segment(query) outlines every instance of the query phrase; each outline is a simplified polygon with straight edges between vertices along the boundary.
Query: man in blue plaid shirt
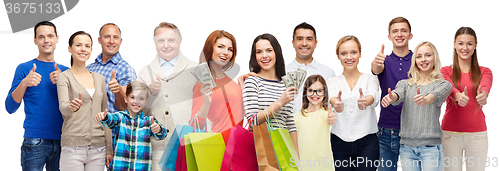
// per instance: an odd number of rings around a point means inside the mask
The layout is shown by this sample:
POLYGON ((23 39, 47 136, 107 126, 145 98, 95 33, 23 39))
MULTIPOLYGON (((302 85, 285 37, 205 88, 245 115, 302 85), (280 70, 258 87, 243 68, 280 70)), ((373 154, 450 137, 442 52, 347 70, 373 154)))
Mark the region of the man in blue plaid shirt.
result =
MULTIPOLYGON (((96 58, 94 63, 88 65, 87 68, 89 71, 98 73, 104 76, 106 84, 108 84, 107 92, 109 112, 114 113, 120 110, 126 110, 126 105, 124 102, 124 98, 115 98, 115 94, 119 97, 124 97, 126 86, 132 81, 136 80, 137 76, 135 70, 120 56, 119 49, 122 42, 121 31, 117 25, 112 23, 107 23, 100 28, 98 41, 102 48, 102 53, 96 58)), ((113 147, 115 147, 116 141, 116 130, 112 130, 113 140, 113 147)), ((106 165, 109 166, 113 155, 107 155, 106 165)))

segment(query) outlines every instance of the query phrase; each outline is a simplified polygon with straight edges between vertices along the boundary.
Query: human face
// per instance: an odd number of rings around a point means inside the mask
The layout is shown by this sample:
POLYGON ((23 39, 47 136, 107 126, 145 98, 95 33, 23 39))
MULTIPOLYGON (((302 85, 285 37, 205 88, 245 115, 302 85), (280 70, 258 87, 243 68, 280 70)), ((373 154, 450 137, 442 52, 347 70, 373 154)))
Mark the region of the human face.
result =
POLYGON ((394 23, 394 24, 390 26, 390 32, 388 36, 389 40, 392 41, 394 47, 400 48, 404 47, 408 47, 408 43, 410 39, 411 40, 413 36, 410 32, 408 24, 404 22, 400 23, 394 23))
POLYGON ((477 46, 477 45, 473 36, 468 34, 464 34, 457 36, 457 37, 455 41, 454 47, 460 59, 465 60, 470 60, 477 46))
POLYGON ((360 59, 361 55, 358 45, 355 40, 350 40, 341 44, 339 48, 339 52, 338 57, 345 70, 354 69, 356 69, 360 59))
POLYGON ((174 29, 166 27, 162 27, 157 29, 156 34, 154 38, 157 54, 163 59, 167 61, 169 61, 176 57, 178 55, 180 47, 181 39, 179 35, 174 29))
POLYGON ((317 81, 307 88, 307 93, 306 91, 307 98, 310 104, 315 105, 320 105, 324 98, 325 90, 324 86, 318 81, 317 81))
POLYGON ((127 103, 127 107, 130 113, 135 114, 141 113, 147 103, 148 99, 147 98, 148 92, 144 90, 136 89, 134 89, 129 95, 125 97, 125 102, 127 103))
POLYGON ((121 34, 119 30, 116 26, 112 25, 107 25, 101 30, 101 34, 98 40, 102 47, 102 51, 103 55, 110 58, 117 54, 120 48, 120 46, 122 42, 121 34))
POLYGON ((296 52, 296 57, 303 59, 312 59, 312 55, 316 47, 317 41, 312 30, 308 29, 297 29, 294 35, 294 38, 292 42, 294 48, 296 52))
POLYGON ((263 71, 274 71, 276 61, 276 57, 275 52, 271 44, 268 40, 262 39, 256 42, 256 58, 257 62, 263 71))
POLYGON ((224 37, 217 39, 213 47, 212 61, 213 61, 221 67, 225 66, 233 57, 233 50, 232 41, 229 39, 225 37, 224 37))
POLYGON ((50 26, 42 25, 37 28, 36 32, 36 36, 34 39, 34 43, 38 46, 39 52, 40 54, 44 54, 49 55, 53 53, 55 49, 58 42, 58 35, 56 35, 54 27, 50 26))
POLYGON ((425 74, 431 73, 433 71, 435 63, 435 58, 434 53, 432 49, 429 45, 424 45, 420 47, 419 47, 416 53, 415 58, 415 63, 421 72, 425 74))
POLYGON ((72 57, 74 61, 75 62, 79 61, 80 62, 85 64, 85 63, 90 57, 92 50, 92 42, 89 36, 85 35, 78 35, 74 38, 72 46, 70 46, 69 45, 68 50, 72 55, 72 57))

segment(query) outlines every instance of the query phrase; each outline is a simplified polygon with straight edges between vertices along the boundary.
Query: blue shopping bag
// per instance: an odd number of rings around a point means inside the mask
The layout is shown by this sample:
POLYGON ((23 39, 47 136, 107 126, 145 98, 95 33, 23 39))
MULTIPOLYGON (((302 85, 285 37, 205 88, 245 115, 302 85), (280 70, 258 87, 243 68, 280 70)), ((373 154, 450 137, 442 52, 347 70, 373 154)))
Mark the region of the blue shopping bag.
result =
POLYGON ((180 141, 180 138, 185 138, 183 137, 189 133, 190 133, 194 132, 194 128, 190 126, 186 125, 176 125, 176 127, 169 141, 168 142, 161 159, 159 164, 162 171, 175 171, 175 168, 177 159, 178 149, 180 141))

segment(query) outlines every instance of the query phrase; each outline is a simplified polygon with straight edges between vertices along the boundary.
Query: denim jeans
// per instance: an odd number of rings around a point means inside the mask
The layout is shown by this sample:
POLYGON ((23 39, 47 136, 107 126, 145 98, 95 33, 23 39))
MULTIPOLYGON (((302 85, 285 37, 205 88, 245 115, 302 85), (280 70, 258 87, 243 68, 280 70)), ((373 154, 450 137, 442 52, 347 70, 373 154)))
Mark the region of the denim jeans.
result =
POLYGON ((21 165, 23 171, 42 171, 44 166, 46 171, 59 171, 60 152, 61 152, 60 140, 55 140, 35 138, 24 138, 23 143, 21 147, 21 165))
POLYGON ((331 134, 331 143, 334 159, 334 163, 336 171, 375 171, 377 168, 379 156, 379 146, 377 136, 374 134, 370 134, 353 142, 346 142, 341 139, 334 134, 331 134))
POLYGON ((401 161, 401 165, 404 171, 422 171, 420 170, 429 171, 443 171, 444 167, 444 152, 442 144, 434 145, 428 145, 424 146, 416 147, 407 146, 401 143, 400 153, 401 161))
POLYGON ((397 171, 398 166, 397 165, 399 156, 400 146, 400 135, 399 137, 400 130, 398 129, 391 129, 380 127, 379 126, 379 131, 377 132, 377 136, 379 141, 380 151, 380 163, 381 163, 378 168, 379 171, 397 171))

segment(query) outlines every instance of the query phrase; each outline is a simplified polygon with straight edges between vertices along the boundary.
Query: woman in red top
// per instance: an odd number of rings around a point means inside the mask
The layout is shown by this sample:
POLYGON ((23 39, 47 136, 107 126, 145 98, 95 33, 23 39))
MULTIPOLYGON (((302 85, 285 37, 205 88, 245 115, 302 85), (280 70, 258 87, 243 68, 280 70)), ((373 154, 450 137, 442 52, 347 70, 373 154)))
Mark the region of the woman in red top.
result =
POLYGON ((213 132, 223 132, 237 124, 241 125, 244 114, 241 87, 229 77, 224 72, 231 69, 234 63, 236 54, 236 41, 233 35, 223 30, 216 30, 209 35, 205 43, 200 59, 200 63, 207 62, 216 85, 216 87, 212 87, 210 83, 196 84, 193 89, 193 102, 191 118, 194 121, 198 120, 202 129, 205 125, 206 119, 210 120, 213 124, 211 128, 213 132))
POLYGON ((492 71, 488 68, 479 66, 476 49, 477 45, 477 38, 473 29, 468 27, 461 27, 455 34, 453 66, 442 67, 441 72, 446 80, 453 84, 453 90, 447 100, 446 111, 442 120, 443 140, 443 144, 445 155, 445 171, 461 171, 464 157, 467 171, 484 171, 487 158, 488 143, 485 116, 482 110, 482 106, 486 105, 489 92, 492 86, 492 71))

